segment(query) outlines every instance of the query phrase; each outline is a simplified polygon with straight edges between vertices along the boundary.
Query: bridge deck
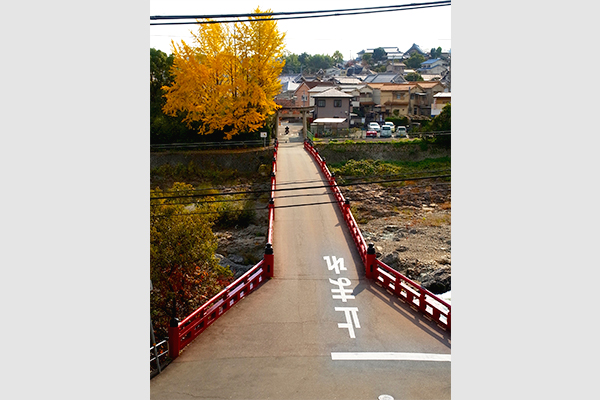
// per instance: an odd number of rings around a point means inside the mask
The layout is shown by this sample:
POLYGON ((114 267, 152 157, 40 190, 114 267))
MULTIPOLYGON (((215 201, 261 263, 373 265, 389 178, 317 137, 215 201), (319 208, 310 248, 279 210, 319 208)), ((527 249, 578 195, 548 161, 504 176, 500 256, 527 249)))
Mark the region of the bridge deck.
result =
MULTIPOLYGON (((230 310, 187 347, 175 361, 151 382, 151 399, 183 399, 376 399, 384 393, 396 399, 450 399, 450 336, 373 283, 365 279, 362 264, 335 203, 309 206, 277 209, 275 215, 275 231, 273 243, 275 258, 275 277, 230 310)), ((277 188, 319 186, 320 175, 317 167, 299 142, 280 144, 278 152, 277 188)), ((300 191, 280 192, 274 202, 278 206, 334 201, 326 189, 305 189, 300 191)))

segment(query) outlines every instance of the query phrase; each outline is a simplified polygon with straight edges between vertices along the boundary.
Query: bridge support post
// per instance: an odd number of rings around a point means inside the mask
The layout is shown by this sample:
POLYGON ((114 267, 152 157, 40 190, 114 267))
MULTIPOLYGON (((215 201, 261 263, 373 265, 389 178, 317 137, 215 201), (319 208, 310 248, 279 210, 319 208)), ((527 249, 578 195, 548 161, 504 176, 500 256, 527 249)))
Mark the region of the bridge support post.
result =
POLYGON ((271 278, 274 276, 274 270, 273 266, 274 258, 272 244, 268 242, 265 248, 264 263, 264 268, 266 272, 266 277, 271 278))
POLYGON ((365 274, 368 279, 373 279, 374 273, 376 266, 376 254, 374 246, 374 244, 369 242, 367 250, 365 270, 365 274))
POLYGON ((168 332, 169 339, 168 344, 169 342, 169 357, 173 360, 179 356, 180 351, 179 328, 179 320, 176 318, 172 318, 170 321, 168 332))
POLYGON ((303 128, 302 126, 303 138, 306 139, 307 139, 308 135, 307 137, 307 113, 304 109, 302 112, 303 128))

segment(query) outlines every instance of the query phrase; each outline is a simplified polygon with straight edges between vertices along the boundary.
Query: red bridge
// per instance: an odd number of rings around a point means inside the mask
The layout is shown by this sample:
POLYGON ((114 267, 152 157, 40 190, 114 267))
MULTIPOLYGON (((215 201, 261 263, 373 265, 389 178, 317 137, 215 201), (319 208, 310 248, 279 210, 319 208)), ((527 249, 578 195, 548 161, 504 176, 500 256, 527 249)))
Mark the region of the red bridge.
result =
POLYGON ((449 399, 451 392, 451 306, 416 283, 376 259, 374 248, 366 243, 346 202, 326 164, 309 141, 275 145, 271 191, 274 201, 270 204, 268 244, 262 261, 195 312, 170 328, 169 352, 174 361, 150 382, 151 399, 362 399, 449 399), (293 197, 276 191, 281 186, 296 189, 293 197))

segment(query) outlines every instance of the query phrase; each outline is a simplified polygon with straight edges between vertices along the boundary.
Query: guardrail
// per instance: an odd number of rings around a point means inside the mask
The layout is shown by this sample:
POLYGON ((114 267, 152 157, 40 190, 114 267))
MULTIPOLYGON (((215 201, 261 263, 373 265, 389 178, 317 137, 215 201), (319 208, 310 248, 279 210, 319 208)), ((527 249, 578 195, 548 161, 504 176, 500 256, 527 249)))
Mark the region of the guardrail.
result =
POLYGON ((422 313, 428 318, 447 331, 451 331, 451 305, 397 271, 377 259, 373 244, 367 245, 350 209, 350 202, 344 198, 335 180, 335 175, 329 171, 325 160, 314 146, 311 140, 306 139, 303 146, 313 157, 321 170, 331 189, 355 244, 365 268, 365 274, 368 279, 373 279, 375 283, 397 296, 401 300, 409 304, 413 309, 422 313))
POLYGON ((265 260, 263 259, 251 269, 222 291, 180 322, 176 319, 172 319, 169 329, 169 356, 173 359, 177 358, 182 350, 215 321, 238 302, 255 290, 258 285, 263 282, 267 276, 265 267, 265 260))
POLYGON ((274 276, 274 259, 272 243, 273 237, 274 213, 274 193, 276 186, 276 163, 278 144, 275 140, 271 179, 271 198, 268 205, 269 211, 268 232, 264 258, 248 271, 180 322, 177 318, 171 319, 168 334, 169 356, 172 360, 177 358, 182 350, 221 316, 233 306, 255 290, 263 281, 274 276))
POLYGON ((168 354, 168 341, 166 340, 161 341, 161 342, 150 347, 150 377, 152 378, 156 375, 162 371, 160 370, 166 366, 165 361, 161 362, 161 357, 165 358, 168 354))

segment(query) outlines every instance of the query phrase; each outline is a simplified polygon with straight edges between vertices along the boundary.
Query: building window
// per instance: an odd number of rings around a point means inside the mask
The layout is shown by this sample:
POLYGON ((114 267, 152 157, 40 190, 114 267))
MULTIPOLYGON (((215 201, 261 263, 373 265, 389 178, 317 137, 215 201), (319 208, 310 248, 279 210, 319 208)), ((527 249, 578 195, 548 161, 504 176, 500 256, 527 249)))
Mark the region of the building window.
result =
POLYGON ((318 99, 317 102, 317 107, 325 107, 325 100, 323 99, 318 99))
POLYGON ((341 107, 342 105, 342 100, 334 100, 334 107, 341 107))

